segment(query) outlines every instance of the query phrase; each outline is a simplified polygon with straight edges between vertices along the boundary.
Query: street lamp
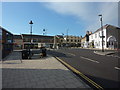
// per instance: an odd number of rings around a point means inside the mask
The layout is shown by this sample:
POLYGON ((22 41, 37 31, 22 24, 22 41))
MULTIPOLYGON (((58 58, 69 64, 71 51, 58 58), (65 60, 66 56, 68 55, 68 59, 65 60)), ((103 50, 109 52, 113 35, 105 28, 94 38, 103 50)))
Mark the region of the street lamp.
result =
POLYGON ((43 35, 45 35, 45 31, 47 30, 43 29, 43 35))
MULTIPOLYGON (((33 25, 32 19, 29 23, 30 25, 30 33, 31 37, 30 39, 31 43, 31 45, 32 47, 32 23, 33 25)), ((30 47, 30 48, 31 48, 31 47, 30 47)))
POLYGON ((102 37, 101 35, 102 41, 102 52, 104 52, 103 41, 104 38, 103 33, 103 23, 102 18, 102 14, 101 14, 97 16, 100 16, 101 25, 102 37))

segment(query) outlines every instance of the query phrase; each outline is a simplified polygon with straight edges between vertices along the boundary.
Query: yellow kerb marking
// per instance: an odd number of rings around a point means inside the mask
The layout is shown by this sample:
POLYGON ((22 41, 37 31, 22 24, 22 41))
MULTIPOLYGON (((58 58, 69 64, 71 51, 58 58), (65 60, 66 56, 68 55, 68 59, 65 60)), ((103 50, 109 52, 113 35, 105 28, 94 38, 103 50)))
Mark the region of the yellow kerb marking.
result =
POLYGON ((93 81, 83 74, 68 64, 62 60, 60 58, 56 57, 58 60, 64 64, 73 71, 78 74, 83 78, 93 85, 94 86, 99 89, 104 89, 102 87, 93 81))

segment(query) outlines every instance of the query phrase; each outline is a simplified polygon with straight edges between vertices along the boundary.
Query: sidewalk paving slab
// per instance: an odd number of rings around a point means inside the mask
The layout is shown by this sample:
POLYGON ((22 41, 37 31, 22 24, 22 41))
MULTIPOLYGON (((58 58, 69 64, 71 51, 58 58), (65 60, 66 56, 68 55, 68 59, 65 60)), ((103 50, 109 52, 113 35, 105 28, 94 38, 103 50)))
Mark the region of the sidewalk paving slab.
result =
POLYGON ((22 64, 20 61, 21 57, 21 52, 15 51, 16 52, 12 52, 3 63, 2 66, 2 84, 3 88, 92 88, 89 86, 83 81, 79 78, 71 71, 58 61, 53 57, 48 55, 48 56, 43 58, 26 60, 22 60, 22 64))

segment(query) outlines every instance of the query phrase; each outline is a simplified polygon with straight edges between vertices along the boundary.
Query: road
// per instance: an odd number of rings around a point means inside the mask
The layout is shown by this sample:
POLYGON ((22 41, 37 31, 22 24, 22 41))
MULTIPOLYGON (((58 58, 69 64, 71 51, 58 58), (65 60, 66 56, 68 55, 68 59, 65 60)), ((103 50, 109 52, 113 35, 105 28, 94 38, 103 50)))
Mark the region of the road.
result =
POLYGON ((119 79, 120 74, 120 70, 115 68, 119 66, 118 65, 120 61, 118 61, 119 59, 115 57, 99 55, 95 54, 93 50, 85 49, 60 49, 58 50, 53 50, 47 51, 47 53, 52 55, 55 56, 59 57, 61 59, 76 69, 81 72, 95 82, 104 88, 119 88, 120 83, 119 85, 120 77, 119 79))

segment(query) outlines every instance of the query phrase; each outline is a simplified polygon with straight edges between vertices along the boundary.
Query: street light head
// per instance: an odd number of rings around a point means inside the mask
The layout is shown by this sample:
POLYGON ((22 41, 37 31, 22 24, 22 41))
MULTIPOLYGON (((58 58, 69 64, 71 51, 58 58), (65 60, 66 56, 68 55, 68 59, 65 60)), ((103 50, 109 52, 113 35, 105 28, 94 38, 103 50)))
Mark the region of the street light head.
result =
POLYGON ((42 30, 45 31, 45 29, 42 30))
POLYGON ((102 16, 102 14, 101 14, 97 16, 102 16))
POLYGON ((33 24, 32 19, 29 23, 29 24, 33 24))

